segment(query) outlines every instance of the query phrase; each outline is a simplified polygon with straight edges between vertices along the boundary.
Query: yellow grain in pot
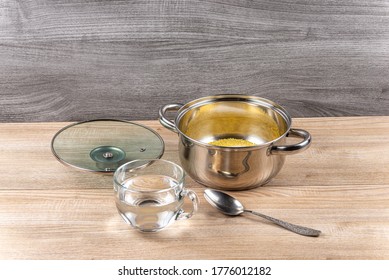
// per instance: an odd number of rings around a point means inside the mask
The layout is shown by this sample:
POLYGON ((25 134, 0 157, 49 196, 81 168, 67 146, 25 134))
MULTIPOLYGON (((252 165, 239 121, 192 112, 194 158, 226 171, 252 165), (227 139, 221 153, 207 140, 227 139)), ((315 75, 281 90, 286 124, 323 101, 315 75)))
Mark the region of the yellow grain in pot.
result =
POLYGON ((255 144, 247 140, 234 138, 224 138, 226 139, 221 139, 210 142, 209 144, 217 146, 232 147, 239 147, 250 146, 254 146, 255 144))

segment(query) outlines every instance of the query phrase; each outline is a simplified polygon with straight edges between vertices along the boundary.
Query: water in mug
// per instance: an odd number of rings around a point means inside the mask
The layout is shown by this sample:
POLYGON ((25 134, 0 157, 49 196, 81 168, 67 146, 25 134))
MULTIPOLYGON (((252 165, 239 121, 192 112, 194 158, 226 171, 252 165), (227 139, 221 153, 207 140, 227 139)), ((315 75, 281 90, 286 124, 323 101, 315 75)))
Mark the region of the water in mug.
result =
POLYGON ((126 222, 143 231, 158 231, 166 226, 175 219, 176 215, 180 212, 183 202, 182 198, 177 199, 178 194, 175 193, 174 186, 177 186, 178 182, 174 179, 168 176, 158 175, 143 175, 128 179, 122 183, 126 188, 120 189, 118 194, 116 196, 116 204, 120 214, 126 222), (135 193, 126 189, 127 188, 134 190, 145 189, 148 191, 156 191, 164 189, 171 189, 168 191, 153 193, 135 193))

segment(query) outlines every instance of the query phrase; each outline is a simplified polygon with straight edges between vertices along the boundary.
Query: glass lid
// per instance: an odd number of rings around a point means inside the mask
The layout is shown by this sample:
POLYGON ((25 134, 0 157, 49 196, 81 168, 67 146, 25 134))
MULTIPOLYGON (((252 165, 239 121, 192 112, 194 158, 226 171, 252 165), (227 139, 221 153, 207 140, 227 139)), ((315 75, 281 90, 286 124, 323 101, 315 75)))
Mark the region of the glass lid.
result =
POLYGON ((164 143, 162 138, 153 130, 142 125, 126 121, 118 120, 101 119, 82 122, 69 125, 58 131, 51 141, 51 148, 54 155, 58 160, 67 165, 88 171, 101 172, 113 172, 121 165, 129 161, 137 159, 152 159, 159 158, 163 155, 164 149, 164 143))

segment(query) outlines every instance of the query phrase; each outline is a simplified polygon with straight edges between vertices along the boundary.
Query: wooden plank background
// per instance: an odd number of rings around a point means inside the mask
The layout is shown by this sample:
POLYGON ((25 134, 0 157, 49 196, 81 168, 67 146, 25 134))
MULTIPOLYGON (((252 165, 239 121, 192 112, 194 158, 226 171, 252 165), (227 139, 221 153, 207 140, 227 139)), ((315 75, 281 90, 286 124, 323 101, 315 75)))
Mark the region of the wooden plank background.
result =
POLYGON ((389 115, 389 0, 281 0, 147 0, 143 1, 121 0, 0 0, 0 122, 76 121, 97 118, 156 119, 158 108, 163 104, 179 102, 184 103, 198 97, 223 93, 239 93, 266 97, 280 103, 295 117, 332 116, 389 115))

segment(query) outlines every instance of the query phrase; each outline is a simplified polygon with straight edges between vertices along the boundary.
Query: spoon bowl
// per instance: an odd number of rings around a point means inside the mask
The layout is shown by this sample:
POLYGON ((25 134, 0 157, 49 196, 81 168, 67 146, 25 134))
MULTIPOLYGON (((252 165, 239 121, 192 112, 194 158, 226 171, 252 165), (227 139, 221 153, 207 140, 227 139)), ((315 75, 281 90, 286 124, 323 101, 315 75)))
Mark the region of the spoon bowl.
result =
POLYGON ((242 203, 236 199, 229 195, 220 191, 212 190, 207 188, 204 192, 204 196, 209 203, 223 213, 227 215, 234 216, 241 215, 244 211, 244 207, 242 203))
POLYGON ((214 207, 226 215, 235 216, 239 215, 245 212, 253 214, 259 216, 272 222, 286 229, 301 235, 314 237, 318 237, 320 235, 321 231, 297 225, 286 222, 263 214, 250 210, 245 209, 242 203, 238 200, 231 196, 226 193, 219 191, 211 189, 206 189, 204 192, 204 196, 207 201, 214 207))

